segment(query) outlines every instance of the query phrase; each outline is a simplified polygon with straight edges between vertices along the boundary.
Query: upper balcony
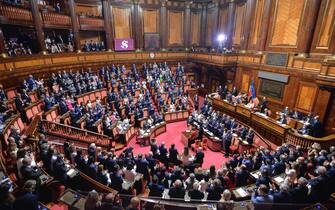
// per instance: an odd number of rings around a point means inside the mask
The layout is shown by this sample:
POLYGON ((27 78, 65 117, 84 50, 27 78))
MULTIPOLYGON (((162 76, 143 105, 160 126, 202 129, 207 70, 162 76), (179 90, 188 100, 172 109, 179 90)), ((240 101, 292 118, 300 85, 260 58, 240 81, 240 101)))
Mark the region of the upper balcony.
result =
POLYGON ((104 29, 104 20, 99 18, 90 17, 82 16, 78 16, 80 25, 80 29, 83 30, 92 30, 103 31, 104 29))
POLYGON ((69 15, 54 12, 50 12, 42 11, 42 18, 44 26, 44 27, 49 28, 70 28, 72 27, 71 23, 71 19, 69 15))
POLYGON ((33 25, 33 19, 32 12, 29 10, 24 8, 8 5, 1 4, 0 7, 0 20, 1 24, 5 24, 24 25, 33 25))

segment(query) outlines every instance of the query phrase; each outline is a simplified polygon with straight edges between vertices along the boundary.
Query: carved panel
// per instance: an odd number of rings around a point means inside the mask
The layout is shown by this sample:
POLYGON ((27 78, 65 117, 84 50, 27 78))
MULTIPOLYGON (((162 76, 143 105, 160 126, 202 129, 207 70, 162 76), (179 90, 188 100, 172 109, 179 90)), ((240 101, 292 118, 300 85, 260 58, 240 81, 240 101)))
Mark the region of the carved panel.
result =
POLYGON ((314 102, 317 92, 317 86, 311 83, 301 82, 299 85, 299 90, 298 97, 296 103, 296 108, 300 110, 305 112, 309 112, 313 110, 312 109, 314 104, 314 102))
POLYGON ((235 29, 233 39, 233 45, 240 45, 241 43, 241 37, 244 36, 242 33, 244 25, 244 19, 246 11, 246 5, 245 3, 241 5, 239 5, 236 7, 235 18, 235 29))
POLYGON ((143 10, 143 29, 144 33, 155 33, 159 32, 159 11, 157 10, 143 10))
POLYGON ((130 8, 123 8, 113 7, 112 10, 113 18, 114 24, 113 22, 114 28, 114 32, 115 38, 131 38, 131 12, 130 8))
POLYGON ((247 93, 249 89, 249 84, 250 76, 247 74, 243 74, 242 77, 241 91, 244 92, 246 92, 247 93))
POLYGON ((335 44, 335 36, 334 38, 335 32, 335 0, 325 0, 327 1, 322 1, 322 2, 316 27, 313 41, 312 50, 313 51, 315 52, 334 53, 335 49, 334 42, 335 44))
POLYGON ((200 43, 200 29, 201 13, 191 13, 191 45, 196 45, 197 47, 200 43))
POLYGON ((168 13, 168 45, 172 45, 181 46, 183 43, 183 33, 184 13, 181 11, 173 11, 169 10, 168 13))
POLYGON ((214 16, 215 14, 213 8, 212 10, 208 10, 207 14, 206 23, 206 46, 211 46, 212 44, 213 39, 213 35, 214 27, 215 27, 213 23, 214 23, 214 16))
POLYGON ((250 38, 250 42, 252 45, 256 45, 260 35, 262 24, 261 26, 262 17, 264 9, 264 6, 265 0, 257 0, 256 4, 255 15, 255 16, 252 29, 250 38))
POLYGON ((272 34, 270 38, 271 40, 270 44, 273 46, 296 46, 297 44, 299 27, 300 27, 304 9, 305 8, 306 0, 293 1, 289 0, 276 0, 275 5, 275 11, 273 24, 272 29, 272 34))
POLYGON ((228 20, 228 11, 227 7, 225 7, 219 10, 219 32, 222 33, 226 33, 227 26, 228 20))

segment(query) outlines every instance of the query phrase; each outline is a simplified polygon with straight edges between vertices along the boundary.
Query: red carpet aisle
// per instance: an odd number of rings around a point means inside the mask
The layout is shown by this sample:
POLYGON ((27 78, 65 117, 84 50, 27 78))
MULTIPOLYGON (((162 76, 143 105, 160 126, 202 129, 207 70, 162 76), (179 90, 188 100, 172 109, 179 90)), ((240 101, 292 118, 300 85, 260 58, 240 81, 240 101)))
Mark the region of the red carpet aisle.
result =
MULTIPOLYGON (((182 131, 185 131, 187 127, 186 121, 181 121, 183 122, 179 122, 167 124, 167 132, 160 135, 156 138, 159 145, 160 144, 164 141, 168 149, 169 148, 171 144, 175 144, 180 154, 183 151, 184 145, 181 141, 181 135, 182 131)), ((218 170, 219 167, 220 168, 223 163, 228 159, 224 157, 222 153, 212 151, 208 149, 207 150, 203 152, 205 153, 205 157, 204 161, 203 168, 208 168, 212 165, 214 164, 218 170)), ((135 143, 135 138, 133 138, 128 145, 129 146, 133 146, 134 148, 134 154, 137 155, 138 153, 147 154, 150 150, 150 146, 142 147, 138 144, 135 143)), ((117 152, 118 155, 121 152, 117 152)))

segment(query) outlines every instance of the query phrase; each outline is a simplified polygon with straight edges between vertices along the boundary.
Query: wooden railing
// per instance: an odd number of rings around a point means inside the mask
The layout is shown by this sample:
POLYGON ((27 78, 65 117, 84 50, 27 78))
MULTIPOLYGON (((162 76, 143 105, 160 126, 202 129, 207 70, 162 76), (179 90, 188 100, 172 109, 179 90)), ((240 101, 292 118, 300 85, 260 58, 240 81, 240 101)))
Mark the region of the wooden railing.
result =
POLYGON ((89 99, 94 105, 97 97, 98 98, 99 98, 103 103, 107 95, 107 89, 105 88, 102 89, 100 89, 93 91, 82 94, 75 97, 77 101, 78 105, 79 104, 84 101, 85 105, 88 101, 89 99))
POLYGON ((97 28, 104 29, 104 20, 102 19, 96 18, 80 17, 79 16, 80 26, 81 24, 81 29, 92 28, 97 28))
POLYGON ((42 120, 42 131, 50 135, 56 136, 70 140, 72 140, 78 142, 87 146, 92 143, 93 143, 106 149, 110 148, 112 142, 108 136, 85 130, 55 122, 48 121, 46 120, 42 120))
POLYGON ((335 135, 327 136, 323 138, 316 138, 306 135, 301 135, 293 128, 287 125, 282 125, 278 123, 275 119, 269 118, 271 117, 266 118, 243 106, 238 105, 234 105, 220 99, 217 99, 210 96, 209 99, 212 103, 214 108, 218 109, 232 116, 238 120, 246 124, 251 127, 256 131, 263 137, 262 139, 277 145, 280 145, 285 142, 290 143, 294 145, 299 145, 306 149, 310 148, 311 144, 318 143, 324 148, 326 148, 330 145, 335 145, 335 135))
POLYGON ((6 5, 0 5, 0 16, 1 16, 5 17, 11 20, 15 20, 31 22, 33 21, 32 15, 31 11, 25 9, 12 6, 6 5))
POLYGON ((8 142, 8 139, 10 135, 11 131, 11 127, 13 126, 18 127, 21 133, 24 131, 25 127, 23 123, 19 114, 14 116, 10 119, 10 120, 6 125, 3 130, 1 134, 2 140, 1 144, 2 148, 0 148, 0 149, 5 150, 7 146, 8 142))
POLYGON ((44 22, 45 25, 58 25, 67 26, 71 26, 71 21, 70 16, 65 15, 57 13, 49 12, 42 12, 42 18, 44 22))
POLYGON ((164 113, 164 121, 167 123, 175 122, 180 121, 187 120, 189 116, 189 111, 187 110, 183 110, 185 111, 168 112, 164 113))
POLYGON ((299 145, 303 148, 306 149, 311 148, 311 147, 314 143, 318 143, 320 144, 322 148, 327 149, 331 146, 334 146, 335 144, 335 134, 331 135, 321 138, 316 138, 311 136, 299 134, 296 130, 292 129, 293 130, 288 131, 286 135, 286 142, 295 145, 299 145))

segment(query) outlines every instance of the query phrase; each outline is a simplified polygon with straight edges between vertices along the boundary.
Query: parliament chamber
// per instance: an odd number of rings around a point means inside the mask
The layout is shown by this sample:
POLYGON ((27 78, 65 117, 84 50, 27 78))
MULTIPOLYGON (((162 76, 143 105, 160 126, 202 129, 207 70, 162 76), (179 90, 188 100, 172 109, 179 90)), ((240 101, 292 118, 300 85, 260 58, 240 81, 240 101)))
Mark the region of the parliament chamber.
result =
POLYGON ((335 0, 0 0, 0 210, 90 210, 199 209, 203 210, 296 209, 335 209, 335 0))

